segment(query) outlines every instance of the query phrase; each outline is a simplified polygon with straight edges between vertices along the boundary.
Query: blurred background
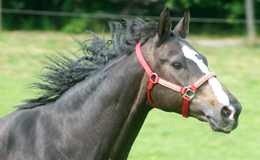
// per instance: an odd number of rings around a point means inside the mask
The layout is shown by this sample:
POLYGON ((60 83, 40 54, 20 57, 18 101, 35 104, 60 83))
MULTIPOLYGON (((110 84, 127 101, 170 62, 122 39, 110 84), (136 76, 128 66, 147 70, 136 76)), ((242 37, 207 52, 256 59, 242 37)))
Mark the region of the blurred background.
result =
POLYGON ((92 30, 100 36, 104 30, 106 40, 110 38, 109 28, 107 24, 108 21, 116 21, 123 22, 122 18, 131 18, 140 17, 145 19, 149 18, 157 21, 161 12, 165 7, 169 7, 174 27, 183 15, 186 7, 190 7, 191 15, 190 33, 187 39, 196 50, 208 58, 210 70, 215 72, 218 78, 241 103, 243 107, 238 128, 229 135, 212 132, 208 124, 191 118, 185 119, 176 114, 163 112, 159 110, 152 110, 138 136, 129 155, 129 160, 169 160, 174 159, 191 160, 195 159, 228 160, 254 160, 260 158, 260 104, 259 100, 260 76, 260 0, 36 0, 0 0, 0 117, 6 115, 14 110, 13 106, 21 104, 23 99, 31 98, 36 96, 36 92, 26 89, 28 84, 39 81, 34 76, 39 75, 45 64, 40 61, 47 61, 45 55, 51 56, 59 51, 69 55, 69 51, 76 52, 81 47, 70 37, 73 36, 82 41, 89 35, 85 30, 92 30))
MULTIPOLYGON (((147 17, 156 20, 163 8, 167 6, 171 9, 171 16, 174 17, 172 21, 179 21, 178 17, 182 17, 185 7, 190 7, 192 19, 191 18, 192 23, 191 34, 218 34, 239 35, 243 35, 247 34, 246 29, 246 16, 247 12, 246 7, 246 3, 251 1, 252 3, 249 7, 248 11, 253 13, 252 17, 260 20, 260 0, 210 0, 132 0, 52 0, 37 0, 37 2, 32 0, 2 0, 2 29, 10 31, 15 30, 31 30, 54 31, 81 33, 87 30, 91 30, 100 32, 106 25, 108 20, 121 20, 122 18, 133 17, 147 17)), ((256 30, 260 29, 259 25, 260 21, 256 20, 255 22, 257 25, 256 30)))

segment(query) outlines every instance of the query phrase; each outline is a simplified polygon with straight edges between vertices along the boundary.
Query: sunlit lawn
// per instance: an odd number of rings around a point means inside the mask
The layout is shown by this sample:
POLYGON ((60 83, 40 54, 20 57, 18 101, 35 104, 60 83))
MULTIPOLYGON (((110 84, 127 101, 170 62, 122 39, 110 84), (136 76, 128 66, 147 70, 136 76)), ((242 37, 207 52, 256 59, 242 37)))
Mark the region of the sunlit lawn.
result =
MULTIPOLYGON (((254 160, 260 158, 260 94, 260 46, 253 48, 249 48, 242 44, 241 45, 220 47, 193 45, 197 50, 208 58, 209 65, 210 69, 216 73, 219 79, 239 100, 242 104, 243 108, 238 128, 229 135, 213 132, 207 123, 203 123, 193 118, 186 119, 177 114, 167 113, 154 109, 149 115, 132 148, 129 158, 129 160, 167 160, 176 159, 191 160, 195 159, 220 160, 254 160)), ((0 34, 0 116, 7 114, 14 110, 12 107, 21 103, 21 100, 33 97, 35 93, 29 92, 25 89, 29 83, 37 81, 33 76, 39 74, 44 64, 40 61, 46 61, 45 55, 50 55, 58 51, 68 53, 66 49, 76 51, 79 47, 68 34, 57 33, 23 32, 5 32, 0 34)), ((75 35, 82 41, 86 35, 75 35)), ((192 41, 199 38, 190 36, 192 41)))

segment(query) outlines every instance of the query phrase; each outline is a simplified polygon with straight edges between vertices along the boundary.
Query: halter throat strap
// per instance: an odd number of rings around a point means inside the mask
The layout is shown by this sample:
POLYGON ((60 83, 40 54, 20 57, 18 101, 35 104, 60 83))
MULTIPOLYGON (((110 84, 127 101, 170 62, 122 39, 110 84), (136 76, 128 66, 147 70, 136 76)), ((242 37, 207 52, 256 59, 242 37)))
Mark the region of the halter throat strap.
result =
POLYGON ((143 67, 147 74, 150 78, 148 85, 147 97, 149 102, 152 107, 157 108, 158 108, 152 101, 150 97, 150 92, 154 85, 157 83, 173 90, 182 94, 183 96, 182 116, 186 118, 188 117, 189 102, 194 98, 196 91, 200 86, 211 78, 214 77, 216 77, 215 73, 211 72, 210 72, 202 77, 191 86, 183 87, 168 81, 160 77, 155 73, 152 70, 148 64, 143 56, 141 49, 141 43, 138 43, 135 48, 136 54, 139 61, 143 67))

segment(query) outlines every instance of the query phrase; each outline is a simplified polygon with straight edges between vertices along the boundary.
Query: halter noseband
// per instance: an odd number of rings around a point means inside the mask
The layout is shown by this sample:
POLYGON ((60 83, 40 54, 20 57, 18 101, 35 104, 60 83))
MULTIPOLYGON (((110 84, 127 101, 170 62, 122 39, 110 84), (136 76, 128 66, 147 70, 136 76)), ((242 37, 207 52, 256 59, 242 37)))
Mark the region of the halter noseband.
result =
POLYGON ((197 87, 198 88, 204 83, 213 77, 216 77, 215 73, 211 72, 207 74, 202 77, 191 86, 185 87, 180 86, 170 82, 164 79, 159 77, 156 73, 153 72, 145 60, 141 51, 141 43, 138 43, 135 48, 136 54, 141 64, 150 78, 148 86, 147 97, 149 102, 152 107, 157 108, 159 108, 158 107, 154 105, 150 97, 150 91, 156 83, 160 84, 166 87, 178 92, 182 94, 184 99, 183 101, 182 112, 182 116, 187 118, 188 116, 188 112, 189 102, 194 98, 197 87))

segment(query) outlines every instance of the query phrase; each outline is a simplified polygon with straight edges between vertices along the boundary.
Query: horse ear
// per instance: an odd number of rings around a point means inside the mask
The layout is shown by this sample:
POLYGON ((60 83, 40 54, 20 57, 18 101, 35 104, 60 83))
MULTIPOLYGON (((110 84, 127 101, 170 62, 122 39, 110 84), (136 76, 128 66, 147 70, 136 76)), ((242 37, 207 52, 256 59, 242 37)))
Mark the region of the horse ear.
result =
POLYGON ((166 34, 167 35, 171 28, 171 21, 168 7, 166 7, 162 12, 160 15, 160 18, 159 19, 157 31, 159 39, 163 38, 166 34))
POLYGON ((183 17, 179 22, 174 29, 174 32, 178 34, 178 35, 184 39, 185 39, 188 34, 189 30, 190 16, 190 12, 188 6, 186 9, 183 17))

